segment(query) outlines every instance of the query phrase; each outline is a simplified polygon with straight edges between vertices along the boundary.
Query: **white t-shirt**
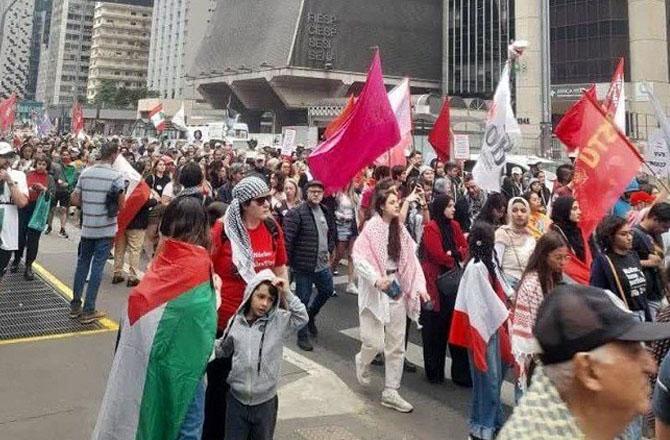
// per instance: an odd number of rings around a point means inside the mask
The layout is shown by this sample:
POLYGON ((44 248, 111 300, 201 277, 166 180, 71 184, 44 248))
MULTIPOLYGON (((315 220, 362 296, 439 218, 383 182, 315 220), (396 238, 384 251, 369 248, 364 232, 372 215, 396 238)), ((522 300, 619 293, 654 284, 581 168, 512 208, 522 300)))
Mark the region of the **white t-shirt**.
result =
MULTIPOLYGON (((4 190, 0 198, 0 211, 2 211, 2 228, 0 232, 0 238, 2 242, 0 245, 0 249, 11 251, 18 250, 18 238, 19 230, 18 209, 16 205, 11 202, 11 192, 9 186, 3 182, 4 190)), ((24 172, 10 169, 9 172, 14 182, 17 186, 20 192, 28 196, 29 194, 26 180, 26 176, 24 172)))
POLYGON ((174 182, 170 181, 165 186, 163 190, 162 195, 164 197, 174 198, 174 192, 173 183, 174 182))

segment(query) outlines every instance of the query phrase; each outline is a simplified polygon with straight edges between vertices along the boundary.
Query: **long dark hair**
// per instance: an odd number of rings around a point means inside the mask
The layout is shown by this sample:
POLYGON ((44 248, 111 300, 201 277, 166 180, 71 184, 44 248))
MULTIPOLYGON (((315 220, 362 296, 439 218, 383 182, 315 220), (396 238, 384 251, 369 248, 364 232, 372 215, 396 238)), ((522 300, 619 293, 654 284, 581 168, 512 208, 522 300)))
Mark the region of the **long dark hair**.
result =
MULTIPOLYGON (((390 223, 389 228, 388 246, 387 250, 389 258, 397 262, 401 261, 400 260, 401 246, 400 235, 401 234, 399 220, 396 216, 390 223)), ((394 187, 384 189, 377 189, 374 198, 374 209, 381 217, 383 214, 383 208, 391 195, 398 196, 394 187)))
POLYGON ((166 208, 160 226, 160 232, 163 236, 188 243, 201 246, 209 250, 211 243, 209 222, 201 201, 193 197, 175 197, 166 208))
POLYGON ((610 215, 602 219, 596 229, 596 234, 598 241, 603 253, 610 254, 614 252, 614 244, 615 236, 620 229, 627 224, 627 220, 621 217, 610 215))
POLYGON ((435 197, 431 206, 430 213, 431 218, 436 222, 439 228, 442 241, 443 250, 446 252, 451 251, 453 256, 459 261, 462 261, 462 256, 460 255, 456 246, 451 220, 445 217, 444 212, 448 205, 453 200, 451 196, 444 194, 440 194, 435 197))
POLYGON ((546 295, 552 287, 559 283, 562 279, 562 273, 558 273, 552 270, 548 263, 548 255, 555 250, 567 246, 560 234, 554 231, 549 231, 538 239, 534 250, 529 258, 527 265, 521 278, 521 282, 530 272, 537 272, 543 294, 546 295))
POLYGON ((471 228, 468 238, 468 243, 470 259, 476 262, 482 262, 487 268, 491 277, 496 277, 495 264, 495 252, 494 248, 495 236, 495 227, 489 223, 481 221, 477 221, 471 228))
POLYGON ((585 261, 585 248, 581 230, 576 222, 570 220, 570 216, 573 205, 576 199, 571 196, 563 196, 556 199, 553 204, 551 213, 552 227, 554 228, 558 227, 563 233, 574 253, 580 260, 585 261))
POLYGON ((505 212, 507 203, 505 196, 499 193, 491 193, 488 197, 479 214, 476 221, 486 222, 494 226, 501 226, 505 217, 504 215, 500 218, 496 218, 495 210, 505 212))

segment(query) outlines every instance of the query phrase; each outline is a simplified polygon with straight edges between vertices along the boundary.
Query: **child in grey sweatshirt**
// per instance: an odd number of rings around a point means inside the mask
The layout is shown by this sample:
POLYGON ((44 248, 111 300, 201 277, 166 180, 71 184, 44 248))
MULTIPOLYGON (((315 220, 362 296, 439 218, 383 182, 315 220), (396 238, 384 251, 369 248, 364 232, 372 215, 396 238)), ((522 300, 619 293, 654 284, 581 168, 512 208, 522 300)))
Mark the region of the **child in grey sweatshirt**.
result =
POLYGON ((292 294, 288 287, 288 281, 276 277, 272 271, 266 269, 258 273, 245 289, 244 298, 238 311, 231 319, 224 336, 216 342, 216 357, 227 357, 232 355, 232 368, 227 381, 230 386, 227 402, 225 429, 225 439, 230 440, 246 439, 257 440, 271 440, 274 435, 278 406, 277 389, 283 352, 283 339, 288 332, 296 331, 308 323, 308 314, 301 300, 292 294))

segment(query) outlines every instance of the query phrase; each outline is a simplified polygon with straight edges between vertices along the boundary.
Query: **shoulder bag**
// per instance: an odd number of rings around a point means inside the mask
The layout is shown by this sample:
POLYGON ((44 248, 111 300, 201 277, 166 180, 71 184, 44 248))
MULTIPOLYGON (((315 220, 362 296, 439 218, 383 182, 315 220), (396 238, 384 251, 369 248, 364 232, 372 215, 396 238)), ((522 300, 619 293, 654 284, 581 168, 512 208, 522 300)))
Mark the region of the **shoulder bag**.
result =
POLYGON ((607 260, 608 263, 611 270, 617 286, 617 288, 619 295, 625 304, 627 309, 630 310, 630 307, 627 300, 622 287, 619 277, 615 268, 609 256, 603 254, 607 260))
POLYGON ((455 266, 451 269, 438 276, 436 282, 438 291, 442 299, 456 296, 462 275, 463 275, 463 270, 457 257, 452 250, 452 257, 455 262, 455 266))

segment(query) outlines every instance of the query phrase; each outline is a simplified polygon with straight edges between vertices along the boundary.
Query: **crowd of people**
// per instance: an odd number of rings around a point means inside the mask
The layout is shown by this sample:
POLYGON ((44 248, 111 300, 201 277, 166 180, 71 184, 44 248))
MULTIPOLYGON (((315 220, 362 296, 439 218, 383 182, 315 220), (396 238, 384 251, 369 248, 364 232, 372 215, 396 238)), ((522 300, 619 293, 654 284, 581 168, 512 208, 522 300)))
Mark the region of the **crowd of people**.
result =
MULTIPOLYGON (((142 259, 150 262, 169 250, 168 241, 183 241, 207 250, 211 261, 212 283, 218 295, 216 335, 212 335, 212 358, 200 364, 200 379, 180 397, 190 402, 179 417, 178 438, 229 439, 273 439, 278 402, 276 393, 284 334, 295 329, 299 349, 313 351, 318 331, 317 318, 335 292, 334 276, 346 270, 346 293, 358 295, 361 347, 352 362, 359 384, 369 387, 372 363, 383 363, 386 369, 380 404, 404 413, 414 409, 399 393, 403 372, 416 370, 404 357, 412 321, 421 329, 426 380, 436 385, 448 379, 471 390, 470 438, 641 438, 655 427, 646 419, 656 372, 670 345, 667 263, 664 257, 670 228, 670 203, 649 177, 641 172, 588 240, 580 229, 581 210, 574 192, 572 163, 559 166, 551 183, 538 163, 525 170, 514 166, 502 180, 501 193, 483 191, 461 163, 434 160, 425 165, 421 151, 412 151, 405 166, 369 166, 335 194, 309 173, 308 151, 300 147, 288 158, 274 148, 235 150, 226 142, 207 142, 167 148, 154 141, 117 138, 81 141, 57 137, 25 139, 19 147, 0 142, 1 220, 0 271, 18 272, 23 258, 24 277, 31 281, 41 235, 52 233, 53 217, 59 217, 59 236, 68 237, 68 228, 79 227, 81 232, 70 317, 87 325, 105 315, 95 308, 105 261, 114 255, 113 284, 142 287, 142 259), (152 195, 119 235, 116 216, 124 209, 126 180, 114 164, 120 154, 141 174, 152 195), (502 383, 511 373, 514 377, 516 407, 506 425, 503 415, 502 383), (571 260, 590 266, 590 286, 579 286, 566 269, 571 260), (187 226, 172 212, 196 209, 187 226), (641 342, 653 342, 653 358, 641 342), (450 375, 445 373, 447 353, 451 359, 450 375)), ((660 369, 653 401, 657 436, 665 439, 670 431, 670 360, 660 369)), ((112 409, 103 408, 99 420, 112 409)))

